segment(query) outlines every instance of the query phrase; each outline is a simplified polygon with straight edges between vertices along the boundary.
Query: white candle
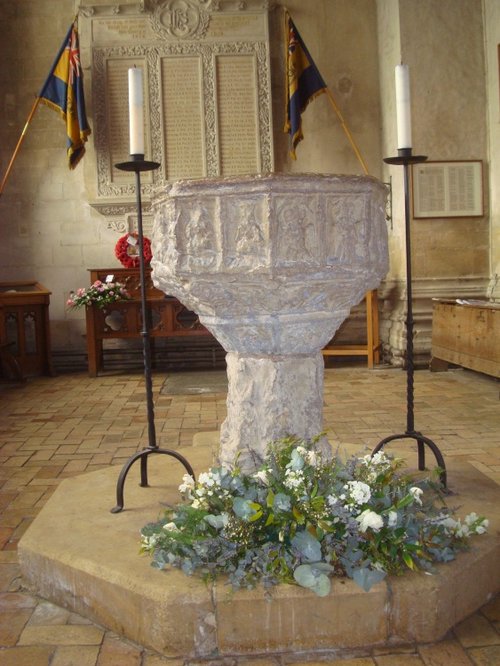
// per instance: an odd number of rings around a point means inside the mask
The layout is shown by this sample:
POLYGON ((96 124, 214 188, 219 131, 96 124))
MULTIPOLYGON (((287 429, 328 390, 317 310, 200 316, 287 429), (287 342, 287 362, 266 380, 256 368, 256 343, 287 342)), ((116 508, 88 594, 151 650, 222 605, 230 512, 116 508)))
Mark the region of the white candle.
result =
POLYGON ((129 106, 129 125, 130 147, 130 155, 144 155, 144 128, 143 105, 143 94, 142 69, 134 68, 128 69, 129 106))
POLYGON ((396 99, 397 132, 398 142, 397 144, 399 149, 412 148, 411 127, 410 92, 409 67, 402 64, 395 67, 396 99))

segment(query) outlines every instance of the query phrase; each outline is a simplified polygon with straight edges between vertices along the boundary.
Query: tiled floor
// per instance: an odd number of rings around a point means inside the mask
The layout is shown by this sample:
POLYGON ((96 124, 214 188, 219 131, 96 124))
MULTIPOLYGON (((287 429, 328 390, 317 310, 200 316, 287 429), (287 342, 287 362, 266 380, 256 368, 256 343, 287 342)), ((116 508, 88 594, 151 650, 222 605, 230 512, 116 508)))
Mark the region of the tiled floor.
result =
MULTIPOLYGON (((170 661, 126 641, 76 615, 25 592, 17 563, 16 548, 20 538, 61 479, 109 465, 122 465, 131 454, 148 443, 144 383, 141 374, 105 376, 90 380, 85 374, 32 379, 24 386, 0 384, 0 666, 159 666, 170 661)), ((418 370, 415 376, 415 426, 439 446, 446 460, 460 457, 500 484, 500 382, 463 369, 436 374, 418 370)), ((334 367, 325 371, 325 424, 333 446, 351 443, 370 448, 386 436, 406 430, 406 374, 399 370, 334 367)), ((399 650, 369 650, 352 655, 323 655, 322 660, 347 666, 466 666, 498 666, 500 662, 500 598, 496 597, 437 644, 411 645, 399 650)), ((181 447, 188 458, 194 432, 217 430, 225 415, 225 394, 165 395, 159 392, 166 376, 154 375, 156 429, 159 444, 171 448, 181 447)), ((272 658, 238 659, 260 666, 290 662, 290 657, 272 658)), ((296 655, 294 662, 315 661, 296 655)), ((237 660, 220 660, 229 666, 235 665, 237 660)))

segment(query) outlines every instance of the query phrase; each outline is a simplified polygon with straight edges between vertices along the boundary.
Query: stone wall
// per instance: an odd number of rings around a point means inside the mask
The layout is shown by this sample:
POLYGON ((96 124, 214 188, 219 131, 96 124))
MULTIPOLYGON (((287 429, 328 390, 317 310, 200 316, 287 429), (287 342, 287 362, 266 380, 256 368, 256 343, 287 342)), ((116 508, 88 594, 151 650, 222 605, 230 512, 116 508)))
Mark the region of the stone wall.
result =
MULTIPOLYGON (((382 290, 382 331, 388 358, 398 365, 404 345, 404 255, 402 169, 383 165, 382 157, 396 153, 394 66, 402 59, 410 65, 414 150, 434 160, 484 160, 486 205, 484 218, 418 220, 413 223, 413 237, 416 310, 416 352, 424 358, 430 349, 431 297, 438 296, 500 297, 498 278, 500 271, 500 202, 495 180, 499 167, 500 146, 497 44, 500 40, 499 4, 494 0, 371 0, 287 0, 286 4, 322 74, 329 85, 372 175, 392 183, 392 218, 389 225, 391 268, 382 290)), ((38 109, 0 200, 0 221, 3 232, 0 248, 0 280, 37 279, 52 291, 50 316, 53 350, 84 350, 85 325, 82 312, 68 312, 65 303, 69 290, 88 284, 88 268, 118 266, 113 250, 120 233, 107 225, 103 217, 89 205, 84 178, 94 170, 92 143, 83 163, 72 172, 66 167, 64 126, 57 114, 45 107, 38 109)), ((0 20, 6 35, 0 44, 4 66, 0 74, 0 135, 2 142, 0 172, 4 173, 21 130, 77 7, 73 0, 0 1, 0 20)), ((304 113, 304 141, 298 145, 296 162, 287 155, 287 138, 283 133, 284 86, 282 5, 280 1, 270 15, 275 170, 289 172, 363 173, 325 94, 317 98, 304 113)), ((93 124, 92 98, 88 89, 90 59, 82 52, 89 121, 93 124)))

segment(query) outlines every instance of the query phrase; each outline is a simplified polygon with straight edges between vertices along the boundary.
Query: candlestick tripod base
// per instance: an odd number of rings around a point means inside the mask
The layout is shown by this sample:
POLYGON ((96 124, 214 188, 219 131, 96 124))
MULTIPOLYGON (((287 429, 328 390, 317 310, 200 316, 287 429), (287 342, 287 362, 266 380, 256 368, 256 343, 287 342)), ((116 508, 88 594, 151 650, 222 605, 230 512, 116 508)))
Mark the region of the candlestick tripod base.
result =
POLYGON ((411 255, 410 214, 409 165, 427 161, 427 156, 412 155, 412 148, 398 149, 398 155, 383 159, 388 164, 404 166, 405 221, 406 280, 407 284, 407 292, 406 297, 407 313, 405 322, 406 332, 406 357, 407 389, 407 426, 404 433, 392 435, 382 439, 372 452, 372 456, 378 452, 387 444, 395 440, 404 439, 412 439, 417 442, 418 468, 421 471, 425 470, 425 446, 429 447, 434 454, 438 467, 438 473, 443 489, 447 490, 447 475, 444 459, 438 447, 432 440, 415 430, 414 425, 414 370, 413 347, 413 331, 414 325, 412 301, 412 278, 411 255))
POLYGON ((115 165, 118 169, 135 173, 136 183, 136 198, 137 202, 139 253, 142 325, 141 335, 143 342, 144 372, 146 392, 148 429, 148 446, 131 456, 122 469, 117 482, 116 495, 116 506, 111 509, 111 513, 118 513, 124 509, 124 485, 129 471, 136 461, 140 459, 140 487, 148 487, 148 474, 147 465, 149 456, 153 454, 163 454, 174 458, 182 464, 188 474, 195 478, 193 469, 185 457, 173 450, 167 449, 160 449, 156 441, 151 370, 150 315, 146 295, 145 266, 143 248, 143 231, 140 172, 155 170, 161 165, 156 162, 144 160, 144 154, 131 155, 131 161, 120 163, 115 165))

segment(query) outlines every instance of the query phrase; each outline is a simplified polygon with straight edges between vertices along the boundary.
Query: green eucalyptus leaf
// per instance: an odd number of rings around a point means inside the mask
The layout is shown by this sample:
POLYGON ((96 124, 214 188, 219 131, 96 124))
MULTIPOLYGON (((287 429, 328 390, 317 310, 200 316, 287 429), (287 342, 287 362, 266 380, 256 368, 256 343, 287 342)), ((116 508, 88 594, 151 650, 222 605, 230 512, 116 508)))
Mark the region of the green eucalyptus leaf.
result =
POLYGON ((319 596, 326 596, 329 594, 331 587, 331 583, 329 577, 320 569, 315 565, 304 564, 298 566, 294 571, 294 580, 301 586, 309 589, 319 596))
POLYGON ((312 566, 308 564, 302 564, 297 567, 294 571, 294 578, 299 585, 306 588, 310 588, 315 586, 316 582, 316 577, 314 574, 312 566))
POLYGON ((296 449, 293 449, 291 454, 290 463, 286 466, 295 471, 303 469, 305 463, 303 458, 300 455, 296 449))
POLYGON ((247 499, 239 497, 235 497, 233 501, 233 510, 235 515, 243 520, 249 521, 251 517, 255 514, 255 510, 252 507, 253 502, 247 499))
POLYGON ((382 581, 387 575, 385 571, 375 570, 364 567, 359 569, 355 569, 352 574, 352 579, 361 587, 367 592, 371 589, 372 586, 382 581))
POLYGON ((204 519, 209 525, 218 530, 222 529, 227 522, 227 515, 223 514, 215 515, 210 514, 206 516, 205 515, 204 519))
POLYGON ((321 558, 321 545, 318 540, 311 535, 308 531, 301 531, 296 533, 292 540, 292 546, 297 549, 302 557, 310 562, 318 562, 321 558))
POLYGON ((290 511, 291 507, 291 501, 289 496, 283 493, 277 493, 274 498, 273 504, 273 508, 274 512, 283 512, 290 511))

